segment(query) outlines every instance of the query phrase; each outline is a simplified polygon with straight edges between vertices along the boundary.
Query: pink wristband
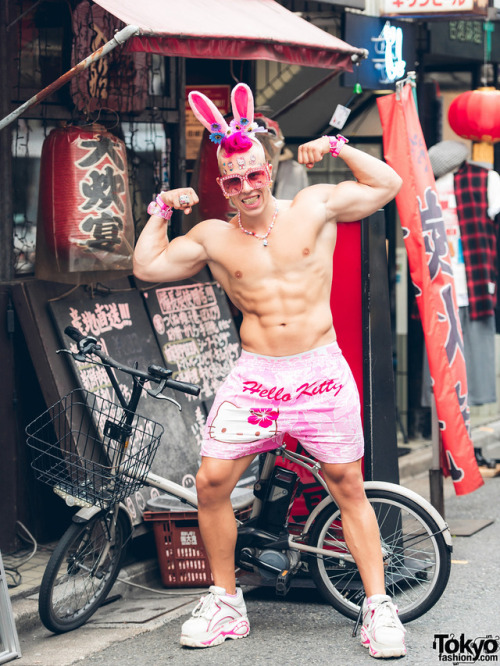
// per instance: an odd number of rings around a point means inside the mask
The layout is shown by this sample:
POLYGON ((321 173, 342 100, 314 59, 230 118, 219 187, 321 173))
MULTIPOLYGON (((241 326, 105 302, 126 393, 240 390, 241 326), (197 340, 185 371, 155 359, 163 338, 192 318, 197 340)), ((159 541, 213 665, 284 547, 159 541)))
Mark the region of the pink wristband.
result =
POLYGON ((334 157, 338 157, 341 150, 344 145, 350 141, 343 136, 339 134, 336 137, 326 136, 322 138, 327 138, 330 144, 330 154, 334 157))
POLYGON ((161 195, 157 195, 155 201, 152 201, 148 206, 147 211, 149 215, 156 215, 161 217, 168 221, 171 219, 173 211, 171 207, 164 203, 161 197, 161 195))

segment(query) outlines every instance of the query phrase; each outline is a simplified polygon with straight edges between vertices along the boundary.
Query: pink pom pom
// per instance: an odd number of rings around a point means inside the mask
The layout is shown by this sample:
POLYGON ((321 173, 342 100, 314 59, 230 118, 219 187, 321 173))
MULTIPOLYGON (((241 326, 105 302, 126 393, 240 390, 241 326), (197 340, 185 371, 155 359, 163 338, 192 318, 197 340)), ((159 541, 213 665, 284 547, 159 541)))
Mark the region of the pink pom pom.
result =
POLYGON ((242 132, 236 132, 223 138, 221 142, 221 150, 227 158, 228 157, 236 153, 243 153, 248 151, 252 148, 253 144, 252 140, 242 132))

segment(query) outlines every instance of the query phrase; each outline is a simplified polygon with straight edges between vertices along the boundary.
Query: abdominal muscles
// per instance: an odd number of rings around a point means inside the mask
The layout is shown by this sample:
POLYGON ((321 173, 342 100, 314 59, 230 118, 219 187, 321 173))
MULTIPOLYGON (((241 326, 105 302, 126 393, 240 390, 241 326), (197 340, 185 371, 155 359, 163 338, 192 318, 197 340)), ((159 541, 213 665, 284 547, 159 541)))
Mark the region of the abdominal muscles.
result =
POLYGON ((330 306, 330 289, 317 282, 312 284, 303 277, 299 285, 290 280, 273 285, 271 280, 265 287, 247 292, 248 298, 242 301, 243 322, 240 331, 243 349, 265 355, 280 356, 296 354, 335 341, 335 333, 333 327, 330 306))

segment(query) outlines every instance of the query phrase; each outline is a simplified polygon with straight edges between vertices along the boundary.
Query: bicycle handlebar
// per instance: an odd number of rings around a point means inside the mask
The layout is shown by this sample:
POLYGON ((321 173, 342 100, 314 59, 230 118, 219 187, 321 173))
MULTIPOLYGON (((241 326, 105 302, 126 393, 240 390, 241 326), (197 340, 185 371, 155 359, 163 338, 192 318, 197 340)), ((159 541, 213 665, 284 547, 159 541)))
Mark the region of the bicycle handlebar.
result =
POLYGON ((94 354, 100 358, 105 364, 130 375, 141 379, 158 383, 161 381, 165 381, 166 386, 177 391, 183 392, 191 395, 198 396, 201 389, 198 385, 171 379, 172 371, 166 368, 156 365, 149 366, 147 373, 131 367, 120 364, 102 351, 101 346, 97 343, 97 339, 91 336, 85 336, 76 328, 72 326, 67 326, 64 330, 65 334, 77 343, 78 349, 81 354, 86 355, 94 354))

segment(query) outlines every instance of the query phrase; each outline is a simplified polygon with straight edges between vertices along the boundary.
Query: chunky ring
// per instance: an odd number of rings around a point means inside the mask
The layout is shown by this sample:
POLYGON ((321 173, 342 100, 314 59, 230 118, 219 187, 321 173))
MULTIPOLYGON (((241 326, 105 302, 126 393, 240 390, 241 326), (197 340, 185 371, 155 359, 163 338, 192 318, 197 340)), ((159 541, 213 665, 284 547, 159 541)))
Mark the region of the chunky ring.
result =
POLYGON ((190 200, 190 196, 186 194, 183 194, 179 196, 179 203, 182 205, 189 205, 191 201, 190 200))

